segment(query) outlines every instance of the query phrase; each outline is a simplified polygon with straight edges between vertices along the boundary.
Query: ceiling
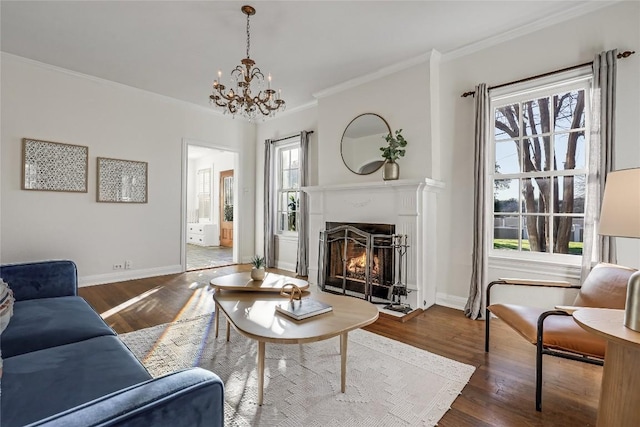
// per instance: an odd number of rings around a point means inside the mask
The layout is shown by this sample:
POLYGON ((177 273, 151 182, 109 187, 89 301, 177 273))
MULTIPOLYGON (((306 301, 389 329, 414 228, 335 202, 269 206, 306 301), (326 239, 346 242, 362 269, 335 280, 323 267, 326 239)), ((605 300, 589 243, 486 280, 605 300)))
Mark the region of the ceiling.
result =
MULTIPOLYGON (((102 78, 207 107, 212 83, 220 69, 223 73, 223 83, 228 83, 229 72, 244 58, 246 51, 246 18, 240 10, 244 1, 1 1, 1 47, 2 51, 78 72, 102 78)), ((272 73, 274 88, 281 88, 289 110, 314 101, 313 94, 344 82, 417 57, 435 49, 444 54, 543 19, 594 5, 588 1, 253 1, 257 13, 251 19, 251 56, 264 73, 272 73)))

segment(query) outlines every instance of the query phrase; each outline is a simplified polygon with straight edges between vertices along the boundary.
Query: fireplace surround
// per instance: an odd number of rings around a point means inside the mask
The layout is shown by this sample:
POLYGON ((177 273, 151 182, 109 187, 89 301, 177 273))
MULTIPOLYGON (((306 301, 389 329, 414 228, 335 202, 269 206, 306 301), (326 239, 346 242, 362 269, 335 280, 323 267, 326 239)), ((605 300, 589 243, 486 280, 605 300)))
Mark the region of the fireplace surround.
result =
POLYGON ((309 272, 308 279, 310 283, 321 287, 320 257, 321 253, 321 233, 327 231, 327 223, 356 223, 389 224, 394 226, 394 233, 406 236, 410 245, 406 254, 406 272, 403 278, 409 292, 406 302, 415 308, 427 308, 435 303, 436 295, 436 285, 435 281, 437 265, 436 229, 437 225, 436 210, 437 194, 445 185, 441 182, 426 178, 422 180, 410 180, 384 181, 305 187, 301 188, 309 195, 309 272))

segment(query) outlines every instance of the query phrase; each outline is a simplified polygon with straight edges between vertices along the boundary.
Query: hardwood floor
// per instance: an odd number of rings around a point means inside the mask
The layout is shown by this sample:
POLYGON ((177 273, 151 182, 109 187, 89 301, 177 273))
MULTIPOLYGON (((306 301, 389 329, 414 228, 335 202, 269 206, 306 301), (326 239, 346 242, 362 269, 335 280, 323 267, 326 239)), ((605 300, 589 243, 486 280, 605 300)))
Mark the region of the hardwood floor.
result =
MULTIPOLYGON (((469 320, 460 311, 439 306, 433 306, 417 317, 404 323, 382 318, 365 329, 476 367, 475 374, 438 425, 442 427, 487 426, 595 426, 602 367, 548 356, 544 356, 543 412, 536 412, 534 406, 535 378, 535 348, 498 320, 491 322, 492 336, 490 353, 484 353, 484 322, 469 320)), ((80 293, 105 319, 116 332, 123 333, 210 312, 214 308, 211 292, 206 286, 191 290, 190 285, 207 284, 213 277, 250 269, 247 264, 82 288, 80 293)), ((287 272, 275 270, 280 274, 291 275, 287 272)))

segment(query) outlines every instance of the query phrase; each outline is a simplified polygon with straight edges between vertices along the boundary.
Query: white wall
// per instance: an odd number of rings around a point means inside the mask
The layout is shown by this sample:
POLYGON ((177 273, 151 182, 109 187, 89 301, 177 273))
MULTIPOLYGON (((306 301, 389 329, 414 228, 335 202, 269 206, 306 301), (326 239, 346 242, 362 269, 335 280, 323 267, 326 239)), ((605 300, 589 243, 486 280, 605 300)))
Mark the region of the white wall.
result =
POLYGON ((248 258, 253 251, 255 136, 254 126, 240 120, 229 120, 204 109, 118 84, 65 71, 3 53, 1 67, 1 120, 1 244, 0 261, 4 263, 66 258, 74 260, 78 265, 81 282, 87 284, 180 271, 181 249, 181 186, 182 138, 188 138, 239 151, 243 174, 239 179, 243 218, 247 226, 241 228, 242 257, 248 258), (21 191, 21 141, 24 137, 89 146, 88 194, 21 191), (96 203, 96 156, 145 161, 149 164, 149 191, 147 204, 96 203), (114 274, 112 264, 132 260, 133 270, 114 274))
MULTIPOLYGON (((461 93, 471 90, 480 82, 494 85, 573 65, 591 61, 596 53, 614 48, 637 50, 640 42, 639 22, 640 4, 636 2, 624 2, 535 32, 459 58, 448 60, 444 56, 441 70, 440 107, 442 140, 449 142, 442 145, 442 178, 448 186, 439 199, 439 223, 438 245, 443 254, 438 281, 442 297, 463 304, 468 294, 471 271, 473 176, 473 98, 460 98, 461 93)), ((617 147, 616 158, 617 168, 640 166, 640 129, 637 124, 640 112, 640 54, 618 62, 618 75, 616 139, 617 147)), ((561 268, 551 268, 547 265, 521 266, 513 268, 495 268, 490 270, 490 279, 501 277, 547 277, 551 279, 575 279, 575 272, 561 268)), ((625 242, 621 242, 618 263, 640 268, 640 244, 636 241, 625 242)), ((572 300, 573 295, 554 295, 540 300, 527 299, 530 304, 549 306, 550 301, 560 303, 572 300)))
MULTIPOLYGON (((318 153, 318 185, 382 181, 382 170, 369 175, 357 175, 350 171, 343 163, 340 152, 341 137, 348 124, 357 116, 364 113, 376 113, 385 119, 393 132, 398 129, 403 129, 402 134, 408 142, 405 157, 399 159, 400 179, 422 179, 431 175, 431 164, 430 107, 429 103, 430 95, 430 67, 428 61, 381 78, 335 93, 319 98, 318 107, 319 145, 321 149, 318 153)), ((379 148, 387 144, 381 138, 379 148)))

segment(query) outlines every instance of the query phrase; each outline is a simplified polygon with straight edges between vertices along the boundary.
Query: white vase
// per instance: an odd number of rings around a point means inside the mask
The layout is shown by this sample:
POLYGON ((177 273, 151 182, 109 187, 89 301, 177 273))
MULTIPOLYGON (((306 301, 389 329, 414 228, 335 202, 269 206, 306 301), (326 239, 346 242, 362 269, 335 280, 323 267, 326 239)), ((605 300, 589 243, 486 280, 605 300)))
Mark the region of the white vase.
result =
POLYGON ((254 280, 264 280, 266 274, 266 270, 263 268, 257 268, 253 267, 251 271, 251 279, 254 280))

